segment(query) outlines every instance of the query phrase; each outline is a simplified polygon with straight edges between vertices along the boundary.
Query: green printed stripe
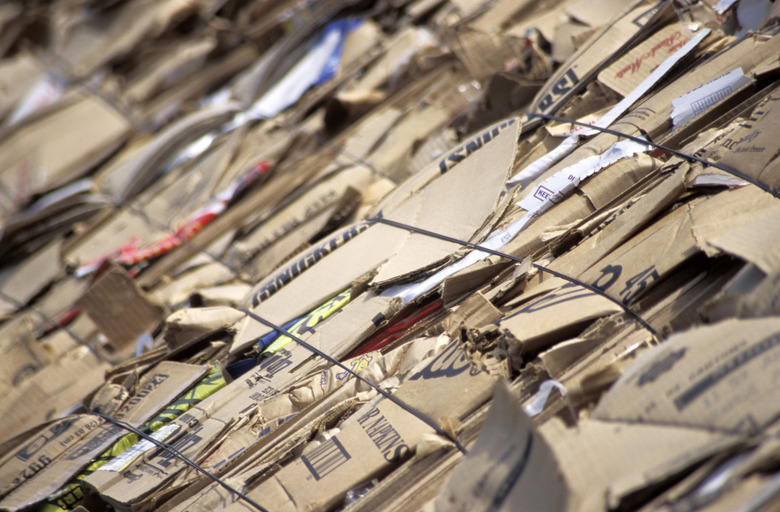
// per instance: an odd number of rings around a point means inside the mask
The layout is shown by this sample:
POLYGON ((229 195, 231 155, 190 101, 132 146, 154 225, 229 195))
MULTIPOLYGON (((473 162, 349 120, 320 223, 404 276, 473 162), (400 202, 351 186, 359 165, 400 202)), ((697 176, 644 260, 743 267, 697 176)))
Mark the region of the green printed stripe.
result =
MULTIPOLYGON (((59 512, 72 510, 79 505, 83 497, 83 490, 80 482, 111 460, 122 453, 140 440, 136 433, 128 433, 115 442, 109 449, 96 458, 78 475, 61 489, 52 495, 38 508, 38 512, 59 512)), ((141 428, 144 432, 154 432, 226 385, 219 365, 215 365, 203 379, 152 419, 146 422, 141 428)))

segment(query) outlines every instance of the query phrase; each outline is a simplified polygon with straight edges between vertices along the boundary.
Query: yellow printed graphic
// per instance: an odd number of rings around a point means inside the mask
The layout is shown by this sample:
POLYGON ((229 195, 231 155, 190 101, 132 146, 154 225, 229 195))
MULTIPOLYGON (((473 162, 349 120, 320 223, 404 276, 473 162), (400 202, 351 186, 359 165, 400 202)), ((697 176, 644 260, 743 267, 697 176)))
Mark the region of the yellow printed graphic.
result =
MULTIPOLYGON (((369 365, 373 361, 374 357, 370 354, 365 354, 345 363, 349 365, 351 370, 355 373, 359 373, 369 365)), ((335 378, 338 380, 348 380, 353 375, 348 371, 345 370, 340 372, 336 373, 335 378)))
MULTIPOLYGON (((288 331, 299 336, 315 327, 318 324, 332 315, 337 312, 349 302, 351 295, 351 288, 337 295, 299 320, 288 331)), ((286 335, 282 335, 269 345, 267 349, 263 351, 263 355, 271 355, 284 348, 293 340, 286 335)))

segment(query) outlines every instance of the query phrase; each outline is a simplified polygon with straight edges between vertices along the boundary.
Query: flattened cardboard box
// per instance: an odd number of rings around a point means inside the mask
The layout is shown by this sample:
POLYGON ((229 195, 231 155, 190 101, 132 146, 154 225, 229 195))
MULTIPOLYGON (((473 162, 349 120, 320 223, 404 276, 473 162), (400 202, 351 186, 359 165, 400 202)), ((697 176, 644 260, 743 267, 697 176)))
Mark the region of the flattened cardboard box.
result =
POLYGON ((780 409, 773 397, 778 375, 774 370, 777 365, 775 356, 780 346, 780 322, 775 318, 748 320, 731 320, 673 335, 669 340, 645 354, 621 377, 608 394, 603 397, 593 414, 593 418, 671 424, 745 435, 755 433, 780 416, 780 409))
MULTIPOLYGON (((270 277, 263 281, 268 287, 280 280, 284 287, 273 286, 275 293, 258 305, 252 312, 280 325, 305 313, 349 286, 355 280, 380 266, 379 274, 374 281, 392 279, 422 271, 450 256, 455 248, 452 244, 414 234, 382 224, 374 224, 366 229, 354 228, 360 233, 345 244, 329 253, 322 250, 318 259, 311 255, 317 264, 302 269, 293 268, 278 277, 270 277)), ((384 216, 393 220, 457 235, 467 239, 483 225, 495 206, 513 159, 518 123, 504 122, 504 129, 485 142, 480 140, 466 157, 455 153, 449 157, 457 164, 395 207, 382 212, 384 216), (480 189, 479 201, 475 197, 470 182, 476 172, 491 185, 480 189), (486 176, 482 158, 501 158, 501 165, 491 165, 486 176), (502 153, 493 153, 496 148, 502 149, 502 153), (452 226, 458 219, 462 224, 452 226)), ((269 328, 247 320, 233 342, 232 352, 246 348, 249 341, 271 332, 269 328)))
MULTIPOLYGON (((53 460, 33 478, 22 484, 0 501, 0 508, 7 510, 21 510, 45 499, 63 486, 68 480, 125 433, 122 428, 114 425, 103 424, 83 436, 80 442, 67 449, 59 458, 53 460)), ((164 361, 145 374, 139 383, 136 394, 128 400, 115 417, 138 427, 182 393, 205 374, 205 367, 181 363, 164 361)))
MULTIPOLYGON (((330 507, 337 504, 347 490, 366 481, 388 464, 394 464, 411 455, 415 447, 430 430, 426 424, 382 396, 355 412, 342 426, 339 432, 318 445, 309 445, 301 456, 247 494, 265 506, 275 510, 298 510, 309 506, 330 507)), ((486 400, 495 379, 473 367, 455 341, 431 361, 423 361, 401 385, 394 395, 440 424, 446 417, 456 422, 486 400)), ((247 504, 237 501, 226 510, 247 510, 247 504)))
MULTIPOLYGON (((213 447, 223 439, 225 434, 236 425, 262 411, 261 406, 321 364, 307 349, 294 343, 264 360, 255 368, 204 400, 171 423, 177 425, 175 437, 170 440, 188 456, 196 460, 208 454, 213 447)), ((188 466, 164 452, 153 454, 122 473, 103 472, 90 478, 88 483, 102 491, 118 507, 132 507, 188 466)), ((394 308, 392 300, 383 297, 361 298, 318 328, 316 332, 306 336, 307 341, 324 352, 340 358, 353 349, 355 341, 376 327, 370 320, 379 314, 390 315, 394 308)))
POLYGON ((134 342, 142 334, 151 332, 160 324, 167 312, 166 306, 153 302, 128 273, 119 267, 112 266, 91 286, 77 302, 86 312, 101 331, 110 341, 117 351, 134 342))

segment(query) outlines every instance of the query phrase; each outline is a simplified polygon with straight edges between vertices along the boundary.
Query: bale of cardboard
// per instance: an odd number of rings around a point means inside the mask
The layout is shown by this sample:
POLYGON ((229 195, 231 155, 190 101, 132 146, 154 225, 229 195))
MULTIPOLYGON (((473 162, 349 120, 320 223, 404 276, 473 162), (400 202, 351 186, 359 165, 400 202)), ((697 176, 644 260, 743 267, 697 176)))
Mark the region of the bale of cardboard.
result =
POLYGON ((7 511, 420 510, 660 511, 775 510, 780 502, 779 428, 780 292, 780 3, 767 0, 395 0, 387 2, 315 0, 68 0, 11 2, 0 5, 0 501, 7 511))

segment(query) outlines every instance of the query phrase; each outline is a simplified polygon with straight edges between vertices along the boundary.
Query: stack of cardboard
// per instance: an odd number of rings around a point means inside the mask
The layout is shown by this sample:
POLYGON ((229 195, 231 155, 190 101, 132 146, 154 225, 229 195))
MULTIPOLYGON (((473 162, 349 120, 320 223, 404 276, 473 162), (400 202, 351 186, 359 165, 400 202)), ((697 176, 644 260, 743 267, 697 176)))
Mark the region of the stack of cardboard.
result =
POLYGON ((381 2, 192 0, 56 0, 52 2, 9 2, 0 7, 0 378, 0 510, 550 510, 776 510, 780 501, 780 404, 774 396, 780 381, 780 106, 780 3, 767 0, 554 0, 544 1, 426 0, 381 2))

